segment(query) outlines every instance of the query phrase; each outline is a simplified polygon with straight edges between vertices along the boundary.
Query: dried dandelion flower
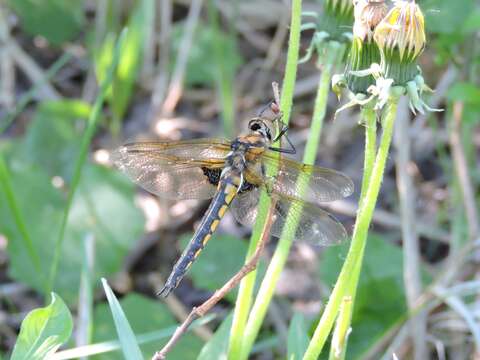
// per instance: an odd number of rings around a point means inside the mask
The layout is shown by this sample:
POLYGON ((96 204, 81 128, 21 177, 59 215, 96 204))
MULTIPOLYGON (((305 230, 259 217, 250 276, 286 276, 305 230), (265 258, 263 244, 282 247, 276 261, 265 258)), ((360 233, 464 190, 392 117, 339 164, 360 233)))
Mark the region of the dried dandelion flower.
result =
POLYGON ((419 6, 414 2, 410 2, 401 0, 395 2, 394 6, 377 26, 374 33, 374 39, 380 49, 381 55, 381 65, 384 73, 384 77, 393 79, 395 85, 406 85, 407 82, 413 81, 420 72, 417 66, 416 60, 423 50, 426 42, 424 18, 419 6))
POLYGON ((353 28, 353 39, 348 58, 345 74, 346 85, 353 94, 367 94, 369 87, 375 83, 375 79, 372 75, 364 76, 357 76, 355 72, 368 69, 375 63, 380 63, 381 57, 379 49, 377 45, 373 40, 373 35, 376 27, 381 21, 387 12, 387 7, 384 0, 354 0, 354 12, 355 20, 353 28))
POLYGON ((353 36, 363 41, 371 41, 373 38, 374 31, 377 26, 385 16, 388 10, 384 0, 354 0, 354 15, 353 36))

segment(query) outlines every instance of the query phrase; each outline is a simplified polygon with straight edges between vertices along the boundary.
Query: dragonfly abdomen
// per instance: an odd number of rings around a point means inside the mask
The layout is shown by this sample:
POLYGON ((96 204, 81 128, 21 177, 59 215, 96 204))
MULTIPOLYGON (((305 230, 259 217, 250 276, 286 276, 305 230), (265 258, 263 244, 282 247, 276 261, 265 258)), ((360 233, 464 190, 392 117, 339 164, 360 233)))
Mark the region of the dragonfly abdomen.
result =
POLYGON ((242 182, 240 176, 230 176, 219 181, 217 191, 199 226, 192 239, 189 243, 174 267, 162 290, 157 294, 166 297, 172 290, 176 288, 192 264, 206 245, 215 231, 233 199, 234 199, 242 182))

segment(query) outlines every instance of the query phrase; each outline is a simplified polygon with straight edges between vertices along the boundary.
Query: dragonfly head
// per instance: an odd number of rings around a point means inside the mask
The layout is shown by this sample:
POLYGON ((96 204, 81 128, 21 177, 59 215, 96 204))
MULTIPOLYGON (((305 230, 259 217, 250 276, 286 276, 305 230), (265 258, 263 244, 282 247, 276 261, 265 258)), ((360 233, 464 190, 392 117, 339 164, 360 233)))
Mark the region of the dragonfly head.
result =
POLYGON ((255 117, 250 120, 248 126, 249 130, 253 133, 257 134, 263 137, 268 143, 272 143, 272 129, 267 123, 267 119, 266 119, 259 117, 255 117))

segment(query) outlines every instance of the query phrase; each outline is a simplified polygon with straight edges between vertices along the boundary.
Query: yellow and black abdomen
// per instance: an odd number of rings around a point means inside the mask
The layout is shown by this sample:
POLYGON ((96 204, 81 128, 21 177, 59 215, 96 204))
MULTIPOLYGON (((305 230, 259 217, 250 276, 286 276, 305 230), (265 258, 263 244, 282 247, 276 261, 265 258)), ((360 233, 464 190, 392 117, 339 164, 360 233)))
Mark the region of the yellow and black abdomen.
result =
POLYGON ((174 267, 162 290, 157 294, 166 297, 172 290, 176 288, 188 270, 191 265, 198 256, 207 243, 218 226, 221 219, 224 215, 232 201, 236 195, 241 184, 241 178, 233 175, 220 180, 218 184, 217 191, 196 232, 174 267))

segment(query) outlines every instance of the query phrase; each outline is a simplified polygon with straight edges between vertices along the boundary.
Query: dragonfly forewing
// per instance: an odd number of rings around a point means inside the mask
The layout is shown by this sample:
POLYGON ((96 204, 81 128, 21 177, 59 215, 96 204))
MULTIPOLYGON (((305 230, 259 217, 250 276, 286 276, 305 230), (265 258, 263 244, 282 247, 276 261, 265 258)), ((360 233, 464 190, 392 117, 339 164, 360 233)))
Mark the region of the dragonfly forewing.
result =
MULTIPOLYGON (((274 178, 265 180, 274 192, 287 196, 300 199, 313 204, 338 200, 348 196, 352 194, 354 190, 354 185, 351 179, 343 173, 330 169, 309 165, 299 163, 295 161, 284 158, 278 159, 274 153, 267 151, 263 155, 261 159, 265 166, 277 167, 277 174, 274 178)), ((262 177, 263 175, 257 172, 255 176, 262 177)))
POLYGON ((225 157, 230 149, 228 143, 215 139, 202 139, 202 141, 195 140, 170 143, 143 143, 127 144, 112 153, 112 160, 114 164, 136 183, 148 191, 165 198, 174 199, 209 199, 215 194, 216 186, 209 177, 209 169, 224 168, 225 157))

